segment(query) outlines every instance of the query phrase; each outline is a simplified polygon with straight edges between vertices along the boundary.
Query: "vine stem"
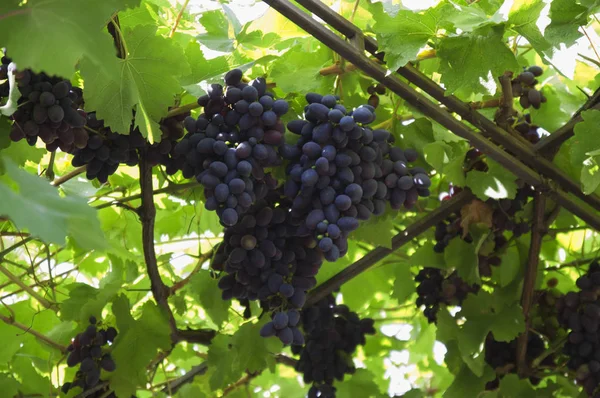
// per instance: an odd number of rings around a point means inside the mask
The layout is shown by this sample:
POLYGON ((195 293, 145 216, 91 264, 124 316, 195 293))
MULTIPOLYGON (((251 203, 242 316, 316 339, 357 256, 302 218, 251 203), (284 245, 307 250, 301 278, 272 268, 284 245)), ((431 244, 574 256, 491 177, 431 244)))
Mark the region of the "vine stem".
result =
POLYGON ((9 271, 8 269, 1 265, 0 266, 0 272, 4 274, 8 279, 18 286, 24 291, 28 293, 31 297, 38 301, 41 305, 48 309, 56 310, 54 305, 40 295, 32 288, 27 285, 23 282, 16 276, 9 271))
POLYGON ((195 268, 191 271, 189 275, 183 279, 173 284, 170 288, 170 295, 173 295, 187 285, 193 276, 199 272, 202 268, 202 266, 206 261, 212 257, 214 253, 214 249, 213 249, 199 256, 195 268))
MULTIPOLYGON (((166 187, 152 191, 154 195, 165 193, 172 193, 191 188, 199 187, 199 183, 195 182, 189 182, 191 183, 177 184, 170 184, 166 187)), ((103 203, 97 206, 92 206, 96 209, 101 209, 109 207, 114 205, 121 204, 135 200, 139 199, 143 196, 140 194, 134 195, 114 200, 110 202, 103 203)))
POLYGON ((54 165, 56 156, 56 152, 51 152, 51 155, 48 166, 46 170, 45 174, 48 180, 52 181, 55 177, 54 169, 54 165))
POLYGON ((154 230, 156 211, 153 195, 152 167, 147 160, 147 156, 146 149, 142 149, 139 163, 141 198, 142 203, 139 212, 142 225, 142 240, 145 263, 147 272, 151 282, 151 289, 154 297, 157 303, 163 310, 168 319, 173 337, 177 334, 176 323, 168 302, 169 289, 164 283, 159 273, 157 260, 154 243, 154 230))
POLYGON ((517 369, 520 377, 524 377, 528 373, 526 351, 527 353, 528 331, 531 323, 530 312, 534 299, 534 293, 535 285, 539 264, 539 260, 543 237, 547 229, 545 217, 546 197, 544 192, 538 190, 534 199, 534 215, 528 260, 524 278, 521 300, 521 304, 525 321, 525 331, 519 335, 517 342, 517 369))
POLYGON ((80 175, 86 171, 87 169, 87 165, 84 165, 79 167, 60 177, 53 180, 50 184, 57 187, 70 180, 80 175))
POLYGON ((7 324, 15 327, 23 331, 32 335, 41 341, 58 350, 62 353, 64 353, 67 351, 67 347, 56 342, 44 335, 32 329, 31 328, 16 321, 14 319, 0 314, 0 319, 7 324))
POLYGON ((124 36, 117 18, 119 17, 115 16, 112 16, 114 17, 111 17, 112 24, 115 30, 118 35, 121 46, 122 44, 122 50, 119 58, 126 59, 129 53, 128 50, 126 43, 124 39, 124 36))
POLYGON ((188 104, 178 107, 172 109, 168 111, 167 116, 166 114, 165 119, 168 118, 186 113, 192 110, 200 108, 200 106, 197 102, 193 102, 193 103, 188 104))
POLYGON ((109 385, 109 381, 104 381, 89 389, 84 391, 81 393, 75 396, 74 398, 84 398, 89 396, 103 389, 109 385))
POLYGON ((169 38, 173 37, 176 31, 184 13, 188 5, 190 0, 185 0, 178 14, 174 24, 169 34, 169 38))

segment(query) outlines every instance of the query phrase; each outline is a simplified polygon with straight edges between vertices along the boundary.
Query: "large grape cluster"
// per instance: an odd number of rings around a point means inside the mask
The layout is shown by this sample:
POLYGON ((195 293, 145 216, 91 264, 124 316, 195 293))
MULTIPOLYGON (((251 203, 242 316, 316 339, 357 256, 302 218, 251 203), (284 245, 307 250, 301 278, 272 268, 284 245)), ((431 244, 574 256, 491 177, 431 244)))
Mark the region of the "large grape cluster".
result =
POLYGON ((273 312, 273 329, 266 328, 260 333, 265 337, 276 334, 284 344, 289 344, 293 341, 301 341, 301 335, 295 329, 294 315, 289 312, 295 308, 302 308, 306 299, 306 292, 317 284, 315 277, 322 263, 322 256, 311 237, 299 238, 296 233, 298 226, 291 223, 289 212, 289 200, 282 198, 276 189, 252 206, 236 225, 225 229, 224 239, 219 250, 224 262, 223 270, 227 273, 219 281, 223 299, 259 300, 266 311, 273 312), (290 322, 283 322, 285 316, 290 322))
POLYGON ((117 336, 117 332, 114 327, 100 328, 95 317, 91 316, 89 320, 90 324, 83 333, 79 333, 68 347, 69 354, 67 358, 67 366, 72 367, 79 365, 79 369, 73 382, 67 382, 62 386, 62 390, 65 394, 72 389, 78 387, 82 388, 84 391, 95 386, 100 382, 101 370, 110 372, 114 371, 116 367, 115 363, 110 354, 104 346, 114 341, 117 336))
POLYGON ((558 301, 557 306, 559 313, 559 323, 566 329, 570 330, 568 340, 564 346, 564 353, 570 358, 567 364, 568 368, 576 372, 577 381, 581 384, 589 396, 597 396, 600 383, 600 301, 598 297, 600 290, 600 263, 596 260, 590 264, 588 272, 576 280, 576 284, 579 290, 578 292, 570 292, 558 301))
POLYGON ((249 84, 243 83, 241 70, 235 69, 226 74, 225 79, 226 86, 211 84, 206 95, 198 99, 205 112, 196 119, 188 117, 184 123, 188 133, 175 147, 176 155, 185 158, 182 167, 183 176, 189 178, 194 177, 204 186, 206 199, 205 206, 208 210, 216 211, 225 227, 235 225, 252 204, 264 197, 269 189, 274 189, 276 183, 263 169, 282 164, 276 148, 283 143, 285 127, 279 118, 288 111, 288 103, 283 100, 275 100, 272 94, 266 91, 266 81, 260 77, 249 84))
POLYGON ((343 381, 345 375, 354 373, 356 369, 352 360, 352 356, 359 345, 366 344, 365 334, 375 334, 374 322, 371 318, 361 319, 345 305, 336 305, 333 295, 329 295, 312 306, 305 308, 302 312, 302 323, 305 333, 305 345, 292 345, 292 353, 301 355, 295 369, 303 374, 304 382, 312 385, 309 390, 308 397, 313 398, 319 397, 328 398, 334 398, 336 390, 333 384, 335 379, 343 381))
POLYGON ((368 105, 361 106, 350 112, 332 95, 321 96, 310 92, 306 97, 308 104, 305 108, 304 118, 291 121, 287 126, 289 131, 300 136, 296 144, 282 146, 281 152, 284 158, 290 161, 287 170, 289 177, 284 186, 284 195, 293 200, 291 210, 292 218, 303 221, 299 233, 304 236, 314 236, 328 261, 335 261, 346 253, 348 247, 347 238, 349 233, 357 228, 360 220, 368 220, 372 214, 379 215, 385 211, 388 201, 393 209, 398 209, 403 205, 410 209, 417 201, 419 196, 428 196, 431 182, 424 169, 417 167, 410 168, 409 163, 417 159, 417 152, 390 146, 393 138, 388 131, 379 129, 373 130, 367 126, 375 120, 374 108, 368 105))
MULTIPOLYGON (((84 128, 86 120, 86 114, 81 107, 83 103, 81 90, 71 85, 70 81, 59 77, 52 77, 42 73, 35 73, 28 69, 20 71, 15 71, 16 82, 21 96, 17 102, 18 108, 11 117, 14 122, 11 128, 10 135, 11 140, 16 142, 25 139, 32 146, 36 144, 38 137, 45 143, 48 150, 53 151, 59 148, 64 152, 70 152, 75 148, 84 148, 88 139, 88 133, 84 128)), ((1 59, 0 78, 5 77, 11 60, 5 56, 1 59)), ((8 95, 9 90, 9 81, 5 81, 0 87, 0 97, 8 95)))
POLYGON ((460 305, 470 292, 476 294, 479 290, 479 285, 470 285, 467 283, 454 272, 446 278, 441 269, 429 267, 424 268, 416 275, 415 280, 418 284, 416 291, 418 295, 416 302, 418 308, 425 306, 423 311, 429 323, 435 323, 437 320, 437 314, 441 304, 452 305, 460 305))

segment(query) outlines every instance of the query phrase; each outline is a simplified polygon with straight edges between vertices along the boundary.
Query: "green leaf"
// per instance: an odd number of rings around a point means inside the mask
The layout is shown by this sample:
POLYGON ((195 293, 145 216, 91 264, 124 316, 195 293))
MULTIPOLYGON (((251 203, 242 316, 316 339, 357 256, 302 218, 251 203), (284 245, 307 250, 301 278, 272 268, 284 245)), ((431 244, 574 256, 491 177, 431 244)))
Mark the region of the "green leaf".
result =
POLYGON ((331 62, 331 50, 324 46, 310 51, 310 56, 307 56, 307 52, 306 45, 297 45, 292 47, 284 54, 272 63, 270 77, 277 82, 277 87, 287 93, 304 93, 321 89, 322 78, 319 73, 320 69, 331 62))
POLYGON ((583 35, 579 31, 579 27, 587 24, 587 8, 571 0, 555 0, 551 2, 549 17, 550 16, 551 22, 547 27, 545 31, 545 38, 549 41, 557 48, 562 42, 569 48, 572 44, 583 35))
POLYGON ((147 381, 146 368, 155 356, 158 350, 168 350, 171 344, 170 331, 167 318, 155 304, 148 302, 142 307, 142 315, 127 332, 118 335, 113 347, 112 354, 117 366, 116 370, 110 374, 110 384, 117 396, 127 396, 134 395, 138 386, 144 386, 147 381))
POLYGON ((513 24, 513 29, 528 40, 535 49, 540 53, 541 53, 551 47, 550 43, 545 39, 537 25, 542 9, 547 5, 541 0, 517 0, 513 5, 509 14, 509 18, 508 23, 513 24))
POLYGON ((532 386, 528 379, 521 379, 515 374, 508 374, 501 379, 500 382, 498 394, 498 398, 511 398, 528 397, 532 397, 536 396, 536 392, 532 386))
POLYGON ((338 396, 343 397, 351 397, 378 398, 388 396, 381 393, 378 385, 374 382, 375 376, 373 373, 366 369, 357 369, 357 371, 351 376, 349 380, 344 380, 344 382, 336 386, 338 396))
POLYGON ((0 35, 3 39, 3 45, 9 49, 9 55, 20 69, 30 68, 38 72, 43 71, 51 75, 57 75, 69 78, 75 71, 75 66, 82 56, 89 60, 97 68, 105 70, 111 67, 104 61, 115 54, 112 38, 101 30, 113 13, 125 7, 129 1, 111 0, 100 2, 93 1, 49 0, 31 0, 25 3, 10 0, 2 2, 0 6, 0 18, 3 22, 0 26, 0 35))
POLYGON ((481 281, 478 268, 478 257, 475 249, 475 245, 467 243, 461 239, 453 239, 444 251, 444 257, 446 262, 447 268, 457 270, 459 276, 469 284, 475 283, 479 285, 481 281))
POLYGON ((434 244, 431 240, 428 240, 411 255, 408 261, 410 265, 424 266, 437 268, 442 269, 446 269, 447 265, 442 253, 438 253, 433 250, 434 244))
POLYGON ((399 303, 405 302, 416 290, 415 282, 414 281, 414 277, 410 270, 409 266, 405 264, 399 264, 394 267, 395 275, 394 283, 393 287, 392 298, 397 299, 399 303))
POLYGON ((588 195, 593 193, 597 190, 600 185, 600 156, 589 159, 585 162, 583 167, 581 171, 581 177, 580 177, 584 194, 588 195))
POLYGON ((129 132, 133 117, 132 108, 136 110, 134 124, 150 142, 160 141, 161 133, 158 123, 167 113, 169 106, 173 105, 175 95, 180 92, 179 78, 183 75, 189 74, 189 66, 186 61, 183 51, 178 45, 167 39, 156 35, 156 25, 147 25, 124 30, 124 39, 129 53, 124 60, 113 56, 104 61, 114 66, 108 74, 87 61, 81 62, 81 74, 85 80, 86 98, 86 106, 96 110, 99 119, 104 119, 106 125, 110 126, 113 131, 125 134, 129 132))
POLYGON ((518 187, 515 181, 516 177, 501 165, 491 159, 487 159, 488 171, 484 172, 474 170, 468 173, 466 179, 467 185, 478 198, 484 201, 490 198, 496 199, 509 198, 514 198, 518 187))
POLYGON ((221 10, 212 10, 203 13, 199 21, 206 31, 207 32, 197 36, 197 40, 212 50, 224 52, 232 52, 234 49, 234 39, 229 36, 230 23, 229 22, 221 10))
POLYGON ((486 383, 492 380, 496 377, 495 373, 488 365, 484 369, 484 373, 479 377, 474 374, 467 366, 463 366, 455 377, 455 378, 452 384, 443 395, 444 398, 456 398, 475 397, 479 395, 485 388, 486 383))
POLYGON ((83 248, 90 249, 105 249, 106 245, 95 210, 89 206, 83 198, 72 196, 60 197, 56 188, 51 186, 43 179, 28 173, 20 169, 11 161, 4 159, 6 176, 0 180, 0 213, 11 218, 19 228, 27 228, 32 234, 49 243, 64 244, 67 235, 71 236, 75 242, 83 248))
POLYGON ((385 60, 389 69, 394 70, 404 66, 410 61, 415 60, 420 49, 425 46, 429 39, 435 36, 437 32, 438 19, 438 15, 434 8, 431 8, 421 14, 413 11, 401 10, 392 18, 383 12, 376 18, 376 22, 373 29, 377 36, 379 46, 381 50, 385 52, 385 60))
POLYGON ((440 67, 441 79, 449 93, 461 92, 488 93, 493 94, 496 90, 487 87, 494 87, 496 78, 508 70, 517 70, 519 66, 514 55, 507 46, 503 38, 504 28, 501 24, 497 26, 487 26, 480 28, 469 34, 441 39, 437 54, 440 59, 440 67), (484 85, 481 81, 494 81, 484 85))
POLYGON ((10 397, 17 396, 19 390, 20 384, 14 377, 9 374, 5 373, 0 373, 0 390, 6 397, 10 397))
POLYGON ((397 211, 388 211, 385 213, 377 217, 372 217, 368 220, 361 223, 359 228, 351 234, 350 238, 355 241, 366 243, 375 246, 379 246, 391 249, 392 245, 392 239, 395 234, 393 232, 395 225, 394 221, 398 214, 397 211))
POLYGON ((572 164, 577 167, 581 167, 584 161, 590 157, 589 153, 600 149, 600 131, 597 126, 600 125, 600 111, 596 110, 589 110, 581 113, 583 121, 576 124, 574 128, 574 136, 571 140, 571 152, 570 150, 572 164))
POLYGON ((189 288, 192 294, 198 298, 198 302, 217 326, 219 329, 229 318, 229 312, 230 302, 221 299, 221 292, 217 285, 218 281, 212 278, 209 271, 200 271, 190 279, 189 288))
POLYGON ((230 69, 226 56, 222 56, 206 60, 198 44, 191 41, 185 49, 185 54, 191 69, 191 73, 184 75, 181 79, 181 83, 188 93, 198 97, 206 93, 198 84, 203 81, 207 80, 211 81, 219 77, 230 69))

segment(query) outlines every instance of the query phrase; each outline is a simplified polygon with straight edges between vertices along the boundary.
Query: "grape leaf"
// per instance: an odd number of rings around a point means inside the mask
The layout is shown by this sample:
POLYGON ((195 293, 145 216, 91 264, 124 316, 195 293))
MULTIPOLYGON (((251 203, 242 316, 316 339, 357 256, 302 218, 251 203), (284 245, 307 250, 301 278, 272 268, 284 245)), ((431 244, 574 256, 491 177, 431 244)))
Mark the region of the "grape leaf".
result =
POLYGON ((498 199, 507 198, 514 198, 517 190, 517 185, 515 181, 515 176, 498 163, 490 159, 487 159, 488 168, 488 172, 482 172, 477 170, 473 170, 468 173, 466 179, 467 185, 478 198, 484 201, 490 198, 498 199))
POLYGON ((391 249, 394 225, 395 227, 394 220, 398 214, 397 211, 387 211, 386 213, 377 217, 373 217, 361 223, 359 228, 350 235, 351 239, 359 242, 363 242, 375 246, 379 246, 391 249))
POLYGON ((156 35, 156 26, 146 25, 124 30, 123 34, 128 53, 126 59, 120 59, 114 56, 107 58, 106 62, 114 66, 108 74, 86 60, 81 63, 81 74, 85 80, 86 98, 86 105, 90 109, 95 109, 99 118, 104 120, 106 125, 110 126, 113 131, 128 134, 133 117, 132 110, 135 106, 135 125, 150 142, 160 141, 161 133, 158 123, 167 113, 169 106, 173 105, 175 95, 180 92, 179 77, 190 73, 182 48, 165 38, 156 35))
POLYGON ((10 0, 0 3, 0 18, 3 22, 0 26, 0 35, 3 39, 3 43, 8 49, 9 55, 20 69, 30 68, 36 71, 44 71, 49 74, 69 77, 74 73, 76 64, 83 56, 100 69, 107 70, 110 66, 104 62, 115 53, 112 38, 102 32, 102 28, 114 12, 127 6, 134 6, 136 1, 110 0, 106 1, 36 0, 22 2, 10 0))
POLYGON ((414 277, 410 271, 410 267, 406 264, 399 264, 394 267, 395 276, 393 290, 391 297, 397 299, 399 303, 405 302, 416 290, 415 282, 414 281, 414 277))
POLYGON ((480 283, 480 277, 478 267, 478 257, 475 251, 475 245, 467 243, 461 239, 456 238, 451 241, 444 251, 444 257, 448 268, 451 269, 453 268, 457 270, 459 276, 468 283, 480 283))
POLYGON ((292 47, 284 54, 272 63, 270 77, 277 82, 277 87, 286 92, 293 92, 304 93, 321 89, 323 78, 319 74, 319 70, 327 64, 331 62, 331 50, 324 46, 311 52, 309 57, 307 54, 306 45, 297 45, 292 47))
POLYGON ((206 92, 197 84, 205 80, 213 80, 219 77, 230 69, 228 61, 225 56, 221 56, 211 59, 210 61, 206 60, 198 44, 191 41, 186 48, 185 52, 188 62, 191 67, 191 73, 183 76, 181 79, 181 83, 188 93, 198 97, 205 94, 206 92))
POLYGON ((535 49, 540 53, 548 49, 551 45, 543 36, 537 24, 541 11, 547 5, 541 0, 517 0, 513 5, 509 14, 508 24, 513 24, 513 29, 528 40, 535 49))
POLYGON ((10 374, 4 373, 0 373, 0 391, 2 391, 5 396, 10 397, 17 396, 19 391, 20 383, 16 380, 10 374))
POLYGON ((586 159, 590 157, 590 152, 600 149, 600 132, 597 127, 600 123, 600 111, 596 110, 583 111, 581 115, 583 119, 583 121, 576 124, 574 128, 574 137, 571 139, 572 143, 570 150, 571 156, 571 160, 574 166, 580 167, 586 159))
POLYGON ((89 206, 83 198, 72 196, 60 197, 56 188, 49 185, 46 181, 19 168, 10 160, 4 158, 4 165, 6 172, 6 176, 0 180, 0 213, 11 218, 19 228, 27 228, 34 235, 49 243, 63 244, 67 235, 71 236, 77 244, 83 248, 92 249, 105 249, 106 245, 95 210, 89 206))
POLYGON ((372 372, 366 369, 357 369, 357 371, 351 376, 349 380, 345 380, 344 383, 341 383, 336 387, 338 396, 343 397, 352 397, 354 396, 368 398, 376 398, 388 396, 383 394, 382 394, 377 384, 374 382, 375 376, 372 372))
POLYGON ((506 45, 503 38, 504 28, 503 24, 495 26, 484 26, 468 34, 454 37, 441 38, 437 54, 440 59, 440 67, 439 71, 442 75, 441 79, 450 94, 458 91, 493 94, 496 89, 488 89, 493 83, 484 85, 482 82, 491 80, 495 81, 496 77, 501 75, 508 70, 517 70, 519 66, 514 55, 506 45))
POLYGON ((421 14, 413 11, 405 10, 399 11, 393 18, 384 13, 378 15, 374 15, 376 22, 373 29, 376 34, 381 51, 385 51, 385 60, 390 70, 395 70, 406 65, 410 60, 415 60, 420 49, 425 46, 428 40, 436 35, 438 22, 438 13, 435 8, 431 8, 421 14))
POLYGON ((198 41, 210 49, 222 52, 232 52, 235 48, 234 43, 234 39, 229 36, 230 23, 221 10, 213 10, 202 13, 199 22, 205 28, 206 32, 198 35, 197 36, 198 41))
POLYGON ((484 373, 480 376, 475 375, 469 368, 468 366, 462 366, 460 370, 456 375, 452 384, 446 391, 443 396, 445 398, 454 398, 475 397, 479 395, 485 388, 486 383, 492 380, 496 377, 495 373, 488 365, 484 369, 484 373))
POLYGON ((587 24, 587 8, 571 0, 555 0, 551 2, 549 15, 551 20, 545 31, 545 35, 546 39, 557 47, 563 42, 568 47, 583 35, 579 31, 579 27, 587 24))
POLYGON ((116 364, 116 370, 110 374, 110 385, 118 396, 129 396, 135 393, 137 386, 146 384, 147 379, 146 368, 154 357, 158 349, 169 350, 171 341, 168 321, 162 312, 155 304, 148 302, 142 307, 142 315, 140 319, 136 320, 132 327, 124 333, 118 335, 113 347, 112 354, 116 364))
POLYGON ((428 240, 411 255, 408 261, 410 265, 424 266, 437 268, 442 269, 446 269, 447 265, 444 259, 444 255, 433 250, 434 244, 433 240, 428 240))
POLYGON ((580 179, 582 184, 583 192, 587 195, 594 193, 600 185, 600 156, 591 158, 584 162, 584 165, 581 171, 581 175, 580 179))
POLYGON ((198 302, 216 325, 220 328, 223 323, 229 319, 229 302, 221 299, 221 292, 217 285, 217 280, 213 279, 208 271, 201 271, 192 277, 190 281, 189 288, 192 294, 198 298, 198 302))

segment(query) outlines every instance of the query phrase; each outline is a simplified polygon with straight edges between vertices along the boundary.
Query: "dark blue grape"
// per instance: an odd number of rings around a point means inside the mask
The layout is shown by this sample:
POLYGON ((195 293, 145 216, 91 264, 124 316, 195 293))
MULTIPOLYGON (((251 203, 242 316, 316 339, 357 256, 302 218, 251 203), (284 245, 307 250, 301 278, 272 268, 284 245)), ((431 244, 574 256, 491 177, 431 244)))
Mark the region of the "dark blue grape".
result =
POLYGON ((291 285, 287 283, 283 283, 280 287, 279 293, 280 292, 284 297, 288 298, 292 297, 295 291, 294 287, 291 285))
POLYGON ((273 336, 277 333, 277 329, 275 328, 274 324, 272 321, 268 322, 264 325, 263 326, 260 331, 260 335, 265 338, 273 336))
POLYGON ((285 328, 288 326, 289 320, 287 313, 283 312, 277 312, 274 316, 272 321, 275 328, 275 329, 280 330, 285 328))
POLYGON ((227 226, 232 226, 236 224, 238 220, 238 214, 234 209, 228 208, 223 211, 221 218, 221 221, 227 226))

